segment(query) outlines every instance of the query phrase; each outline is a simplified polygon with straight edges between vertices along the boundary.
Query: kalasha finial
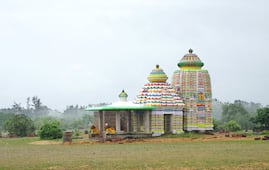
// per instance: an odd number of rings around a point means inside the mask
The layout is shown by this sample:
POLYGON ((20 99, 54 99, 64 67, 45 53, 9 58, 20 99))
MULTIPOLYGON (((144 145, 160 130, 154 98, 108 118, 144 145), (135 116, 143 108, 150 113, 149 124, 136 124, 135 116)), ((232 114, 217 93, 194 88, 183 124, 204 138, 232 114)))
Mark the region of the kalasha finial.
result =
POLYGON ((189 51, 190 54, 194 51, 190 48, 189 51))
POLYGON ((156 68, 157 69, 159 69, 159 65, 157 63, 156 68))

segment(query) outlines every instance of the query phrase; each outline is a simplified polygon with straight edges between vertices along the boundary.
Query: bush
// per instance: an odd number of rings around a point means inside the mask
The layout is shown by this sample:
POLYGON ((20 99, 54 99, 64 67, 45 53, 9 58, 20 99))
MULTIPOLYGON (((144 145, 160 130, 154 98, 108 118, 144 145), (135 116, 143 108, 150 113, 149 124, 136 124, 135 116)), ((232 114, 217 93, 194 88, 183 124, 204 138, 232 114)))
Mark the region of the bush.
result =
POLYGON ((76 137, 80 136, 80 131, 77 129, 75 129, 73 136, 77 136, 76 137))
POLYGON ((223 125, 220 120, 213 119, 214 131, 219 131, 223 130, 223 125))
POLYGON ((255 124, 256 128, 256 129, 261 130, 269 130, 269 107, 265 107, 265 108, 258 109, 257 111, 257 115, 254 117, 250 118, 250 122, 251 121, 255 124))
POLYGON ((262 131, 261 135, 269 135, 269 130, 265 130, 263 131, 262 131))
POLYGON ((38 134, 40 137, 40 139, 53 139, 62 138, 63 134, 62 130, 59 128, 60 124, 58 121, 49 121, 47 122, 42 126, 41 127, 38 133, 38 134))
POLYGON ((34 129, 35 130, 33 121, 27 116, 23 114, 18 114, 13 117, 5 122, 4 125, 4 130, 8 131, 10 135, 14 135, 22 137, 29 135, 32 135, 34 133, 34 129))
POLYGON ((234 120, 230 120, 230 121, 224 124, 225 131, 226 130, 233 132, 238 131, 241 129, 241 128, 239 124, 235 121, 234 120))

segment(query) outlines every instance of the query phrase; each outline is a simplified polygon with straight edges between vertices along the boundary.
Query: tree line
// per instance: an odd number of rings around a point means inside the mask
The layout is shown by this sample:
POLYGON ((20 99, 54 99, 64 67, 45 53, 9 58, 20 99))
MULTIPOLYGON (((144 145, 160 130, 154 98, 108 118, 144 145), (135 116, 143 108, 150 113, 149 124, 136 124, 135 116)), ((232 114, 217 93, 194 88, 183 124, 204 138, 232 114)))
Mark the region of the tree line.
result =
POLYGON ((236 100, 232 103, 223 103, 215 99, 213 101, 213 109, 214 125, 214 129, 217 131, 237 131, 241 130, 245 131, 252 130, 256 131, 269 130, 269 111, 268 106, 264 107, 259 103, 250 102, 246 102, 241 100, 236 100), (215 118, 214 115, 218 115, 215 118))
MULTIPOLYGON (((26 107, 22 107, 20 103, 15 103, 9 108, 0 109, 0 136, 3 131, 7 132, 12 136, 32 136, 37 134, 42 138, 56 138, 61 137, 63 131, 69 129, 74 130, 85 129, 89 129, 89 124, 93 123, 93 113, 91 112, 85 111, 85 106, 74 105, 66 106, 66 109, 61 113, 51 109, 42 103, 40 98, 34 95, 31 99, 29 96, 26 100, 26 107)), ((235 131, 242 130, 246 131, 251 130, 269 130, 269 106, 263 107, 261 104, 252 102, 247 102, 240 100, 236 100, 232 103, 223 103, 213 98, 213 107, 214 129, 216 131, 235 131)), ((106 103, 101 103, 98 105, 106 105, 106 103)))
MULTIPOLYGON (((64 130, 76 130, 88 129, 93 120, 93 112, 85 111, 86 106, 72 105, 66 106, 66 109, 62 112, 57 111, 50 108, 43 104, 38 96, 35 96, 26 98, 26 107, 24 107, 19 103, 14 102, 14 104, 9 108, 4 108, 0 109, 0 137, 3 132, 8 132, 10 136, 32 136, 37 134, 43 138, 51 138, 60 137, 64 130), (52 132, 48 132, 47 129, 54 132, 54 136, 49 134, 52 132)), ((101 103, 98 105, 105 105, 105 103, 101 103)))

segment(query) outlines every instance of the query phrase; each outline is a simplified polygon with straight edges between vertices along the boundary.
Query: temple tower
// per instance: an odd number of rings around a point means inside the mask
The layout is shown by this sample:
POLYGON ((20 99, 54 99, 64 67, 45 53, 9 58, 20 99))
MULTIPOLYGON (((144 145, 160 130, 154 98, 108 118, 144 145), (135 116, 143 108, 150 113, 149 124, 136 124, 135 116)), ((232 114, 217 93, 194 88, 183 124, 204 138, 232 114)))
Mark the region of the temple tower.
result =
POLYGON ((122 91, 118 96, 121 102, 127 102, 128 95, 123 89, 122 91))
POLYGON ((182 100, 178 94, 177 94, 175 89, 168 83, 166 81, 168 78, 164 71, 157 65, 152 71, 147 78, 149 82, 144 85, 137 96, 134 102, 136 104, 141 104, 147 106, 153 106, 156 108, 152 110, 151 119, 151 131, 154 135, 158 135, 166 133, 183 133, 183 111, 184 104, 182 100))
POLYGON ((179 69, 174 72, 172 80, 172 85, 176 90, 179 95, 183 98, 185 105, 183 123, 184 121, 184 131, 198 131, 213 130, 212 105, 212 97, 210 77, 208 71, 203 69, 204 64, 196 54, 194 54, 192 49, 190 49, 188 54, 184 55, 178 64, 179 69))

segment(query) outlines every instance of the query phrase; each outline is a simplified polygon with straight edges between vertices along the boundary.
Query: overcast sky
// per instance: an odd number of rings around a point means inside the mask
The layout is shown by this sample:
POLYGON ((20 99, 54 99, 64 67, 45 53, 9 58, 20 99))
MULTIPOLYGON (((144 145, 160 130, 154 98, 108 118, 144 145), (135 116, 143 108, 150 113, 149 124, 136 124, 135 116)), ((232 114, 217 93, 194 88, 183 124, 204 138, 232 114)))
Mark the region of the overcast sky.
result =
POLYGON ((174 0, 153 0, 91 1, 87 0, 83 1, 53 0, 47 1, 9 0, 11 1, 0 1, 0 107, 10 107, 15 101, 25 106, 27 97, 38 96, 44 104, 53 109, 63 110, 68 105, 76 104, 83 105, 102 102, 113 102, 118 100, 118 95, 123 88, 129 95, 129 100, 134 99, 143 85, 148 82, 147 77, 157 63, 169 77, 168 82, 171 82, 172 73, 178 69, 177 64, 182 57, 191 47, 205 64, 203 68, 209 71, 211 78, 213 97, 225 102, 232 102, 236 99, 248 101, 259 102, 265 105, 269 104, 269 9, 268 11, 269 1, 263 0, 214 0, 186 1, 174 0))

